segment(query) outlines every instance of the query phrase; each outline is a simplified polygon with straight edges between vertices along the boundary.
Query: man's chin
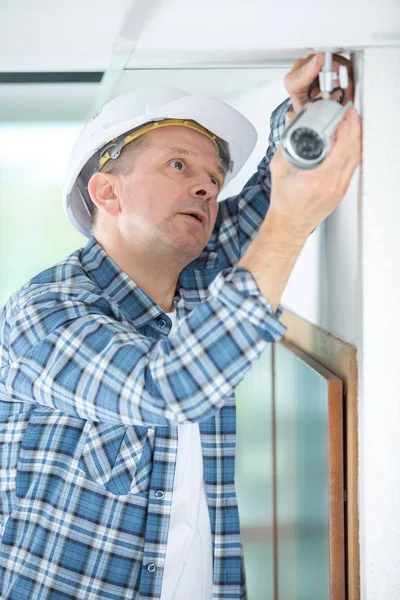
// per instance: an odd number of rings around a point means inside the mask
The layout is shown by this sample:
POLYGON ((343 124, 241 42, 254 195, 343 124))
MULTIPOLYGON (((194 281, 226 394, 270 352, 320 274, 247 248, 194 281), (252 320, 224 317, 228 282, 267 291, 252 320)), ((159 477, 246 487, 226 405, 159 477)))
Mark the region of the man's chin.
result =
POLYGON ((197 259, 201 254, 205 246, 176 243, 169 247, 177 261, 181 262, 183 264, 183 268, 190 263, 197 259))
POLYGON ((177 236, 170 239, 167 243, 174 251, 193 259, 200 255, 205 246, 204 240, 200 240, 198 237, 192 236, 177 236))

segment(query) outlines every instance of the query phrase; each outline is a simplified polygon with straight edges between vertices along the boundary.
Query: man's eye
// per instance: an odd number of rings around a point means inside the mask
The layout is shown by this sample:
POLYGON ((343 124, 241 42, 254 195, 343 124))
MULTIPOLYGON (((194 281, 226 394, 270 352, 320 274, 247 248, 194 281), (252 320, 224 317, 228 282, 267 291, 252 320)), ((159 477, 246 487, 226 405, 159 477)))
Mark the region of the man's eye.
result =
POLYGON ((219 188, 220 188, 220 184, 221 185, 219 180, 215 178, 211 178, 212 182, 219 188))
POLYGON ((174 160, 169 163, 171 165, 177 165, 172 167, 178 170, 183 170, 185 165, 184 164, 181 160, 174 160))

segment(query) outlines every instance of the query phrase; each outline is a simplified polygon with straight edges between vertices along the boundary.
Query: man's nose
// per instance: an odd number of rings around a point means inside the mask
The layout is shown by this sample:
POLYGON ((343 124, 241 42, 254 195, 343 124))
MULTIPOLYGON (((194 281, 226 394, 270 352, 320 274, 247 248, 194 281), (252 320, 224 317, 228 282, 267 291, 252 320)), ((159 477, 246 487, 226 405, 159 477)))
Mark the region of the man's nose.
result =
POLYGON ((190 189, 192 197, 201 197, 208 200, 213 199, 217 196, 218 192, 217 186, 211 182, 212 181, 207 182, 203 180, 193 184, 190 189))

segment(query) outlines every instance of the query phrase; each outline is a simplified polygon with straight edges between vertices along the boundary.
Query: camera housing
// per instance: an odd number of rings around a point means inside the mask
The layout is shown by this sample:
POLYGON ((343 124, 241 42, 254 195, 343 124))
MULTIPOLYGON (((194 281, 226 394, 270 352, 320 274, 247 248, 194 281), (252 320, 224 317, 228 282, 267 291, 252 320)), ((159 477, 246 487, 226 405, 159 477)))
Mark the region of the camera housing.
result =
POLYGON ((282 153, 289 162, 299 169, 307 170, 319 166, 328 154, 334 143, 334 135, 337 127, 347 112, 353 105, 352 101, 343 106, 337 101, 327 99, 321 99, 306 105, 303 109, 289 124, 285 129, 281 141, 282 153))

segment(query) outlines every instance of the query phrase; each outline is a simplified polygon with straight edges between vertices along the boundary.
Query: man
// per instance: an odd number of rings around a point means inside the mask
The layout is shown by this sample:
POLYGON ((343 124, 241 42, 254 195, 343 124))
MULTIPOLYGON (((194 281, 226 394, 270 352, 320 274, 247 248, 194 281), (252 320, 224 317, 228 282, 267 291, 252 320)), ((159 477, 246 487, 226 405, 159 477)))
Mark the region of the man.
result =
POLYGON ((324 55, 297 61, 285 82, 291 98, 274 111, 268 153, 240 195, 217 204, 217 195, 227 179, 236 173, 251 151, 255 139, 250 125, 236 111, 214 100, 203 98, 204 106, 214 106, 217 119, 199 107, 197 98, 173 93, 164 104, 133 94, 112 101, 86 125, 74 149, 65 194, 67 215, 77 228, 90 236, 87 246, 28 282, 7 304, 1 318, 0 404, 2 428, 0 595, 3 600, 98 600, 102 599, 199 600, 246 598, 234 477, 235 431, 235 388, 269 342, 278 341, 286 329, 279 322, 279 301, 291 271, 309 234, 338 206, 360 161, 360 119, 352 109, 338 129, 335 145, 321 167, 307 172, 295 170, 284 159, 277 144, 289 108, 295 115, 306 102, 306 91, 322 67, 324 55), (143 103, 139 116, 132 105, 143 103))

